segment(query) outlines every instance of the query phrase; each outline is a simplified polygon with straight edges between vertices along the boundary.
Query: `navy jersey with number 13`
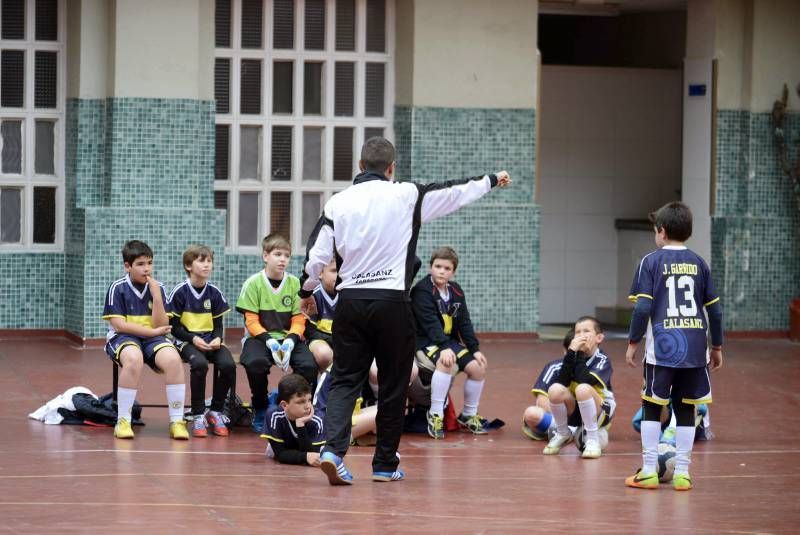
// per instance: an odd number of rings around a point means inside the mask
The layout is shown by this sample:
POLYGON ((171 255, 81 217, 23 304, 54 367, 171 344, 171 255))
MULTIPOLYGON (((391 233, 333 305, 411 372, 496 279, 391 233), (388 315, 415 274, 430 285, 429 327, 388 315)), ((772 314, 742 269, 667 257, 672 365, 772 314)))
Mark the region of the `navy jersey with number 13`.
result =
POLYGON ((652 299, 649 325, 646 334, 645 359, 647 363, 676 368, 705 367, 707 360, 707 320, 705 308, 718 301, 708 266, 700 256, 683 246, 671 246, 663 247, 645 256, 641 261, 633 281, 629 299, 635 302, 639 299, 652 299))

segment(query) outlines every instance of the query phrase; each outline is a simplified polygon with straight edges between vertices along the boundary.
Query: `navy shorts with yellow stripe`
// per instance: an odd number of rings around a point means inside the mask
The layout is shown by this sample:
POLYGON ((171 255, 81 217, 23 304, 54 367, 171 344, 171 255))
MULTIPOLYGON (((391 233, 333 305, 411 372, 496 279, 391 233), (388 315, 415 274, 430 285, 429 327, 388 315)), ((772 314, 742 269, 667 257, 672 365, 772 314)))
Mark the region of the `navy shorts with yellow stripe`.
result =
POLYGON ((689 404, 703 404, 712 402, 710 379, 707 367, 683 368, 674 368, 645 363, 644 368, 644 379, 641 398, 659 405, 667 405, 671 400, 676 403, 681 402, 689 404))
POLYGON ((422 350, 425 354, 435 365, 439 360, 441 351, 445 349, 451 349, 456 355, 456 362, 459 371, 463 371, 469 363, 475 360, 474 355, 465 346, 454 340, 450 340, 442 346, 434 345, 424 347, 422 350))
POLYGON ((116 334, 105 344, 105 350, 108 356, 116 363, 121 366, 119 359, 120 353, 125 346, 133 345, 139 348, 143 355, 143 362, 155 371, 160 372, 161 370, 156 366, 155 357, 157 352, 165 347, 175 347, 168 339, 163 336, 159 336, 148 338, 142 338, 126 334, 116 334))

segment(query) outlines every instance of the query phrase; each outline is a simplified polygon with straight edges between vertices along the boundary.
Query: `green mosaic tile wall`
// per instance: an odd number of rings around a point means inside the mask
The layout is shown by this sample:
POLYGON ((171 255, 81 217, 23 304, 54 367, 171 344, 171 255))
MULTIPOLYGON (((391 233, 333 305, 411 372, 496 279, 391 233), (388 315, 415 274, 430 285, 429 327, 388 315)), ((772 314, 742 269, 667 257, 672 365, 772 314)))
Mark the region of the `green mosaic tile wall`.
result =
POLYGON ((103 337, 107 327, 101 319, 103 301, 108 284, 124 274, 120 253, 121 246, 128 239, 142 239, 152 247, 156 255, 156 275, 169 289, 184 278, 181 262, 181 253, 189 243, 205 243, 223 255, 224 215, 213 207, 214 102, 177 99, 121 98, 101 100, 74 100, 68 103, 68 114, 71 109, 75 118, 66 123, 74 132, 74 163, 67 157, 67 168, 73 171, 67 182, 74 181, 78 199, 71 213, 71 225, 82 228, 89 240, 82 240, 83 232, 75 234, 74 245, 82 254, 71 261, 68 253, 67 267, 81 272, 74 275, 83 281, 82 293, 69 297, 74 302, 72 310, 68 310, 66 327, 88 338, 103 337))
POLYGON ((59 329, 63 327, 64 319, 65 274, 64 265, 64 255, 60 253, 15 253, 0 255, 0 293, 3 305, 0 309, 0 328, 13 329, 59 329))
POLYGON ((111 134, 107 149, 108 176, 110 180, 110 206, 156 206, 213 208, 214 102, 177 99, 109 98, 110 121, 107 126, 111 134))
POLYGON ((494 191, 482 200, 450 216, 429 223, 423 227, 417 253, 423 261, 423 275, 427 267, 428 256, 434 247, 445 244, 454 247, 462 259, 456 278, 465 288, 473 321, 478 330, 489 332, 533 332, 538 330, 539 246, 539 209, 533 202, 535 159, 535 109, 495 109, 396 107, 394 128, 398 153, 398 178, 423 182, 431 182, 505 169, 512 174, 514 185, 510 189, 494 191))
POLYGON ((495 203, 512 202, 532 202, 534 189, 535 149, 535 109, 508 109, 405 107, 397 106, 394 124, 398 154, 398 178, 421 182, 429 182, 458 178, 505 169, 511 173, 515 180, 514 188, 493 194, 486 201, 495 203))
POLYGON ((126 208, 122 211, 115 207, 86 208, 86 234, 93 237, 86 244, 86 262, 84 291, 85 327, 84 336, 88 338, 103 337, 108 328, 101 318, 105 294, 110 283, 124 275, 120 251, 125 241, 132 239, 142 239, 154 250, 154 270, 156 278, 165 285, 167 291, 185 278, 181 257, 183 250, 191 243, 202 242, 216 251, 223 251, 225 215, 223 211, 211 209, 181 208, 126 208), (122 212, 126 217, 119 217, 122 212))
MULTIPOLYGON (((717 167, 716 212, 712 220, 712 258, 715 281, 723 302, 726 329, 742 331, 751 330, 788 330, 788 305, 791 299, 800 295, 800 212, 789 179, 782 174, 776 159, 776 148, 773 142, 770 114, 736 110, 721 110, 717 116, 717 167)), ((786 136, 795 148, 800 137, 800 114, 792 113, 786 123, 786 136)), ((800 156, 793 150, 791 162, 800 156)))

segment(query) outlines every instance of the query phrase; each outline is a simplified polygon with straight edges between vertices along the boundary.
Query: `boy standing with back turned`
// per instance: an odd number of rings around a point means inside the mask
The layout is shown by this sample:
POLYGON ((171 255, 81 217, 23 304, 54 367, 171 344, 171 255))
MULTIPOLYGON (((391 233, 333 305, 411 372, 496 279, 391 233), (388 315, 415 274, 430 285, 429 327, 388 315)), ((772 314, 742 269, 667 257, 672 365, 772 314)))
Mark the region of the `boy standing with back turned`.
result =
POLYGON ((695 434, 694 419, 694 405, 712 402, 709 370, 714 371, 722 366, 722 312, 708 266, 700 256, 686 248, 684 243, 692 233, 692 214, 687 205, 672 201, 650 215, 659 249, 645 256, 640 263, 632 285, 630 299, 636 303, 631 322, 626 361, 632 367, 639 342, 646 333, 644 383, 641 394, 644 414, 641 429, 643 467, 625 480, 626 485, 637 488, 656 489, 659 483, 657 471, 658 445, 661 433, 660 418, 662 407, 671 401, 676 418, 676 463, 672 482, 674 490, 683 491, 691 489, 693 485, 688 469, 695 434), (707 367, 707 339, 709 330, 711 338, 710 362, 707 367))

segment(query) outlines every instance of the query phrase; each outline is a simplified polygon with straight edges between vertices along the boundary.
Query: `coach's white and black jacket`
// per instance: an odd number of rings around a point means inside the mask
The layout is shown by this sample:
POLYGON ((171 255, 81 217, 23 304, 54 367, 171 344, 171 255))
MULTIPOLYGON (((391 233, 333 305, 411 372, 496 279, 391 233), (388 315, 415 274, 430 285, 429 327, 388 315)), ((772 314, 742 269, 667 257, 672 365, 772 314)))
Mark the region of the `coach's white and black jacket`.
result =
POLYGON ((332 259, 336 259, 339 273, 336 289, 346 297, 369 299, 409 299, 418 235, 422 223, 451 213, 485 195, 498 183, 495 174, 430 184, 391 181, 380 173, 364 172, 355 177, 353 185, 333 196, 326 204, 321 217, 308 240, 307 254, 300 293, 301 297, 308 297, 318 284, 321 271, 332 259), (379 204, 383 210, 369 209, 374 204, 379 204))

